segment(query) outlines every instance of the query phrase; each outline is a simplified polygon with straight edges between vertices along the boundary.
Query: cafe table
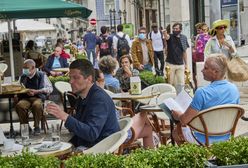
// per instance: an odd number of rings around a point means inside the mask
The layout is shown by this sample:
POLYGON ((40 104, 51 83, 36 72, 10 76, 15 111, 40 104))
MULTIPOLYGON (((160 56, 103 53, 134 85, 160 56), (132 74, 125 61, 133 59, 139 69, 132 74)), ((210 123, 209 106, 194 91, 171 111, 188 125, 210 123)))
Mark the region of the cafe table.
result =
POLYGON ((150 99, 159 95, 159 93, 147 95, 148 94, 144 95, 146 94, 131 94, 128 92, 124 92, 122 93, 115 93, 110 95, 113 100, 127 101, 131 100, 131 102, 132 110, 135 111, 135 101, 138 101, 140 99, 150 99))
POLYGON ((69 67, 65 68, 57 68, 52 70, 56 72, 61 72, 65 73, 69 72, 69 67))
MULTIPOLYGON (((55 148, 40 148, 41 147, 45 145, 47 146, 50 145, 54 144, 56 142, 50 141, 44 141, 40 144, 32 145, 28 146, 28 150, 31 152, 37 154, 35 155, 46 156, 52 156, 59 157, 67 155, 71 153, 72 151, 72 144, 71 144, 67 142, 59 142, 58 147, 56 145, 55 148)), ((14 144, 12 149, 8 150, 4 150, 4 147, 0 147, 1 151, 2 151, 2 155, 0 156, 12 156, 16 155, 21 154, 21 153, 23 149, 23 145, 18 144, 14 144)))
MULTIPOLYGON (((160 105, 142 105, 144 106, 140 106, 139 109, 140 112, 144 112, 148 113, 153 112, 159 112, 163 113, 164 111, 158 106, 160 105)), ((170 132, 171 142, 174 146, 175 143, 174 140, 172 136, 172 133, 174 128, 174 124, 172 120, 168 120, 170 121, 170 132)), ((154 130, 156 130, 154 126, 151 124, 154 130)))
POLYGON ((28 89, 24 88, 21 88, 21 90, 15 91, 4 92, 0 93, 0 99, 8 98, 9 108, 8 106, 10 121, 10 131, 9 136, 10 138, 14 137, 14 130, 13 125, 12 112, 11 99, 15 97, 17 95, 24 94, 28 92, 28 89))

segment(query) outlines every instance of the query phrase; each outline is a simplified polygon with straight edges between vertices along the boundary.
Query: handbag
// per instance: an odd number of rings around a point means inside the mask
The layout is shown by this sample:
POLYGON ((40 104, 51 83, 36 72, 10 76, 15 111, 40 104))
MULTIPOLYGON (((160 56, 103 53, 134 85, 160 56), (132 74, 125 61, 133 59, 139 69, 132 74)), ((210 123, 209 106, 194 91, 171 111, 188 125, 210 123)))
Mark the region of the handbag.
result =
POLYGON ((239 57, 233 57, 229 59, 228 58, 227 67, 228 71, 227 74, 229 79, 233 81, 238 81, 236 82, 244 81, 248 80, 248 64, 239 57))

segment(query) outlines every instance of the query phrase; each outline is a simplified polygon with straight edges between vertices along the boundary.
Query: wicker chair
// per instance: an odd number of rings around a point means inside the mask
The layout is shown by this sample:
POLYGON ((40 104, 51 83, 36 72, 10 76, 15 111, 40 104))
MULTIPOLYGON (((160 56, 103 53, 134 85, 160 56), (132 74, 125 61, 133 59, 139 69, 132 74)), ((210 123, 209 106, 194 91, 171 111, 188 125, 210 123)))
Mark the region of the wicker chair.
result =
POLYGON ((202 145, 207 146, 211 145, 212 141, 211 136, 216 136, 229 134, 233 136, 234 136, 235 131, 237 124, 238 121, 244 113, 244 109, 239 105, 229 104, 225 104, 227 105, 221 105, 210 108, 199 112, 199 114, 192 119, 188 124, 192 132, 192 133, 197 132, 204 135, 201 139, 197 138, 196 138, 193 133, 193 136, 198 143, 202 145))

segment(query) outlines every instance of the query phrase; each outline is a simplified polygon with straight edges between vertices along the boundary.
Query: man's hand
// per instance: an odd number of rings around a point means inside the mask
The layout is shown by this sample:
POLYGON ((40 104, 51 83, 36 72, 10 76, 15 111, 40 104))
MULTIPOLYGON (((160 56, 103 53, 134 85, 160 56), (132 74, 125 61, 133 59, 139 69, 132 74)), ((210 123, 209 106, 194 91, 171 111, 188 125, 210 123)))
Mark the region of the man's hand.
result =
POLYGON ((55 117, 64 121, 66 121, 66 119, 67 119, 69 115, 62 110, 57 104, 53 103, 49 103, 46 108, 46 111, 50 114, 54 115, 55 117))
POLYGON ((144 69, 144 65, 140 64, 138 68, 139 70, 143 70, 144 69))
POLYGON ((54 71, 50 71, 51 76, 56 76, 56 72, 54 71))
POLYGON ((165 28, 162 32, 165 39, 168 40, 170 37, 170 35, 168 34, 166 29, 165 28))
POLYGON ((39 90, 31 89, 29 89, 27 93, 29 96, 33 96, 39 93, 39 90))
POLYGON ((175 120, 180 121, 180 119, 179 119, 182 114, 181 112, 176 111, 172 110, 172 115, 175 120))

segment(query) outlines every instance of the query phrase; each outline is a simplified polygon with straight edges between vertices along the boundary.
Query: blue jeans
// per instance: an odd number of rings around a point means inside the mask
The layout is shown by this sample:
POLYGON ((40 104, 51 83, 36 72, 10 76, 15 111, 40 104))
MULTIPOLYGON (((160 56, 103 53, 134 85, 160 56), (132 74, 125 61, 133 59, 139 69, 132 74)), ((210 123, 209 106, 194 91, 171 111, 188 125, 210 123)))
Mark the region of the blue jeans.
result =
POLYGON ((95 50, 96 49, 86 49, 87 56, 89 61, 90 61, 90 58, 92 52, 93 60, 93 65, 95 66, 96 55, 95 50))
POLYGON ((148 63, 149 64, 145 64, 144 66, 144 70, 152 71, 152 65, 148 63))

